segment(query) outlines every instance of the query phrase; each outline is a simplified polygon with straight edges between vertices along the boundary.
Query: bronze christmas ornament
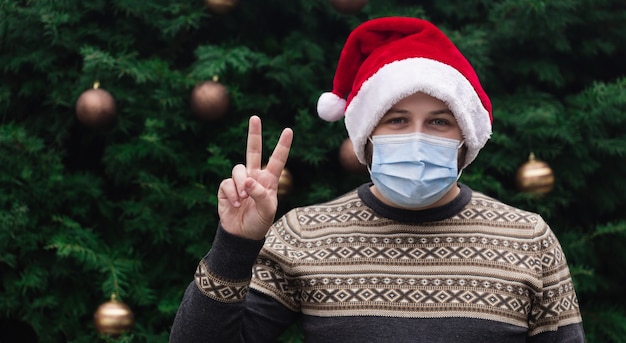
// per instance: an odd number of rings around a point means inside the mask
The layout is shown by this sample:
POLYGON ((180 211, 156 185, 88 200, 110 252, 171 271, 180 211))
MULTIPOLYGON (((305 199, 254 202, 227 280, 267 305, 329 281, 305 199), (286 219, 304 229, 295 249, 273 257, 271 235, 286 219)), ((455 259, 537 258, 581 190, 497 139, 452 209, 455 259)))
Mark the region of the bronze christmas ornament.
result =
POLYGON ((93 88, 83 92, 77 100, 75 109, 78 120, 86 126, 95 127, 101 126, 110 122, 116 116, 116 102, 112 95, 106 90, 99 88, 99 82, 95 82, 93 88))
POLYGON ((202 119, 214 121, 213 120, 221 119, 228 109, 230 101, 229 93, 226 87, 217 81, 217 77, 213 80, 203 82, 195 86, 192 92, 190 100, 191 109, 196 116, 202 119))
POLYGON ((357 157, 355 153, 354 153, 352 141, 348 138, 346 138, 341 145, 339 149, 339 161, 344 170, 354 174, 367 174, 367 167, 359 162, 357 157))
POLYGON ((124 303, 117 300, 113 295, 110 300, 100 305, 94 314, 94 324, 97 331, 101 334, 108 335, 112 337, 116 337, 130 330, 134 324, 134 316, 132 310, 124 303))
POLYGON ((554 175, 552 170, 546 162, 536 159, 534 153, 530 153, 529 160, 518 169, 516 175, 516 184, 519 190, 523 192, 537 194, 544 194, 548 193, 553 189, 554 183, 554 175))
POLYGON ((293 188, 293 178, 291 172, 286 168, 284 168, 281 173, 280 177, 279 177, 277 193, 279 197, 283 197, 291 193, 293 188))
POLYGON ((218 14, 226 14, 232 11, 236 7, 238 6, 239 0, 204 0, 207 7, 211 11, 218 14))
POLYGON ((339 12, 343 14, 353 14, 357 13, 363 9, 367 3, 367 0, 330 0, 332 7, 339 12))

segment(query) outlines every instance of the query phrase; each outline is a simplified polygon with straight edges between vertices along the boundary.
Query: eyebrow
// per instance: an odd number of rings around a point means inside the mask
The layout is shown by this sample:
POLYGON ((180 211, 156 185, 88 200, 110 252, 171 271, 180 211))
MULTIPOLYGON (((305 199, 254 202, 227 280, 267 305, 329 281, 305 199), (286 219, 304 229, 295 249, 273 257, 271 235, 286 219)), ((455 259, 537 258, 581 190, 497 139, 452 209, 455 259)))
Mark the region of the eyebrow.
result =
MULTIPOLYGON (((426 114, 432 115, 436 115, 445 114, 453 115, 452 111, 448 109, 441 109, 439 110, 430 111, 426 114)), ((403 109, 391 108, 384 114, 386 115, 394 113, 403 114, 409 113, 409 111, 403 109)))

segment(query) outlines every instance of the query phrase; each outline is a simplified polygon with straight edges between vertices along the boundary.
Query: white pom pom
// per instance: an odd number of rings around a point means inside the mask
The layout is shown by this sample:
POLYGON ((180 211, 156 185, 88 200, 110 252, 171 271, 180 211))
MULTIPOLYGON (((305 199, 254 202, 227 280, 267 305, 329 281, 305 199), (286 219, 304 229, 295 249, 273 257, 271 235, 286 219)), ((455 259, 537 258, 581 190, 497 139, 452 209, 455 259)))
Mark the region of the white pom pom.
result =
POLYGON ((319 97, 317 105, 317 109, 319 117, 327 121, 336 121, 340 119, 344 116, 344 112, 346 104, 346 100, 338 96, 331 92, 325 92, 319 97))

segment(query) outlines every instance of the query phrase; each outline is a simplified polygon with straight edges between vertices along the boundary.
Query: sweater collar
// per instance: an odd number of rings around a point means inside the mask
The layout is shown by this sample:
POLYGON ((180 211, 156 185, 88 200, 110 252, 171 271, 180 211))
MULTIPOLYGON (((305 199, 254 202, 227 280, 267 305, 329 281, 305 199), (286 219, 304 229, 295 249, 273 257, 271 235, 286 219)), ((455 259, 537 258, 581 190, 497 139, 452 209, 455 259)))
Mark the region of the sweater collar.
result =
POLYGON ((372 192, 370 188, 373 184, 371 182, 361 185, 358 189, 358 194, 362 201, 375 212, 379 215, 383 217, 401 222, 421 223, 426 222, 430 222, 442 220, 449 218, 460 212, 470 201, 472 190, 467 186, 459 183, 460 191, 459 195, 449 203, 439 207, 422 210, 409 210, 396 208, 385 204, 377 198, 372 192))

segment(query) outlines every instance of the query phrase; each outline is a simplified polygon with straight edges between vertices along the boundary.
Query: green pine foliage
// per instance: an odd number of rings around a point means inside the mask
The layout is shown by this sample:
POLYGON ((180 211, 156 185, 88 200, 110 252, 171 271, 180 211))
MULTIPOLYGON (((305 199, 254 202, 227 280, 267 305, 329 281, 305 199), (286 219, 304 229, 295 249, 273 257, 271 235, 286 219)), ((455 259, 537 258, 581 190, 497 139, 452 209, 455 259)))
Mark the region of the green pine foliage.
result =
MULTIPOLYGON (((280 199, 279 215, 292 207, 327 200, 367 181, 367 176, 347 173, 338 162, 338 148, 346 136, 342 122, 328 123, 316 118, 316 97, 329 89, 342 44, 351 28, 369 18, 391 15, 415 16, 431 20, 442 28, 474 65, 494 106, 494 134, 480 156, 463 174, 461 182, 516 206, 540 213, 558 234, 567 256, 578 291, 588 342, 626 342, 626 299, 623 295, 626 234, 626 4, 620 0, 508 0, 370 1, 361 13, 346 15, 336 12, 327 0, 243 1, 229 14, 214 14, 200 1, 61 0, 57 1, 0 0, 0 326, 0 340, 18 336, 33 342, 165 342, 184 289, 192 279, 197 262, 209 250, 217 224, 216 193, 220 181, 228 176, 234 164, 243 162, 248 117, 255 113, 263 119, 265 153, 268 157, 282 128, 294 128, 294 143, 287 166, 294 178, 292 193, 280 199), (75 116, 75 100, 96 81, 116 98, 117 116, 112 124, 95 129, 81 124, 75 116), (195 84, 215 77, 230 90, 230 111, 218 121, 201 120, 192 114, 188 99, 195 84), (96 333, 92 313, 113 294, 130 306, 135 314, 134 330, 116 340, 96 333), (555 172, 555 189, 544 197, 523 193, 515 188, 515 173, 532 152, 555 172)), ((296 325, 279 338, 283 343, 304 341, 296 325)))

